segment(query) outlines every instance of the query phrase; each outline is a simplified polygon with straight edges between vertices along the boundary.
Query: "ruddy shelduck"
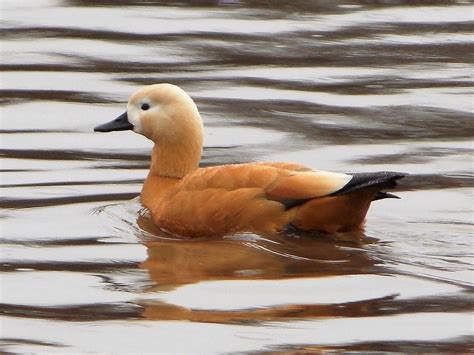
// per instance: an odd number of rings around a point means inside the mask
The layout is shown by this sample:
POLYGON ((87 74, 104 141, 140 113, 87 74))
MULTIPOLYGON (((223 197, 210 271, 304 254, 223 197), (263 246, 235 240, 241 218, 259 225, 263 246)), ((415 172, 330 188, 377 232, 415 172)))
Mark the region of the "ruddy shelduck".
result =
POLYGON ((270 235, 292 229, 329 234, 336 234, 361 230, 371 201, 395 196, 382 191, 396 186, 396 180, 404 177, 404 173, 386 172, 348 174, 315 170, 296 163, 277 162, 236 164, 199 168, 203 145, 203 123, 195 103, 185 91, 173 84, 156 84, 139 89, 129 100, 126 112, 114 120, 93 129, 98 132, 130 130, 143 135, 154 142, 150 170, 141 191, 141 203, 149 210, 155 224, 162 230, 184 237, 207 237, 231 235, 240 232, 251 232, 262 235, 270 235))

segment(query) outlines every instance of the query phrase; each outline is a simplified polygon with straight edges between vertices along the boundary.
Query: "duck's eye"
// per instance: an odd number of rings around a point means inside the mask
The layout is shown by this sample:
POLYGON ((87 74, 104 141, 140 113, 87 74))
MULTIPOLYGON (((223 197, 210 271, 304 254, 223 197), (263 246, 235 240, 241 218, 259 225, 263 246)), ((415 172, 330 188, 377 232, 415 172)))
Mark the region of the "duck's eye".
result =
POLYGON ((150 107, 150 105, 146 103, 145 103, 141 105, 141 109, 145 111, 149 109, 150 107))

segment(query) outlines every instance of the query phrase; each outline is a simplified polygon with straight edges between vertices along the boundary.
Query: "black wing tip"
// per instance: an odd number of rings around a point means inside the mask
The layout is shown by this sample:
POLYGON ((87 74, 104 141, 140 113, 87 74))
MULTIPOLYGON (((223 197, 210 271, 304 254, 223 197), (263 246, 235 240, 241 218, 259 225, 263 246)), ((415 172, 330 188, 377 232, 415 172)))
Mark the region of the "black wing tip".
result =
POLYGON ((395 172, 385 171, 382 173, 385 173, 393 179, 396 180, 403 178, 411 174, 400 172, 395 172))
POLYGON ((390 198, 396 199, 400 199, 400 197, 396 195, 390 193, 379 191, 381 192, 377 192, 372 200, 373 201, 390 198))
POLYGON ((353 176, 369 177, 382 178, 398 180, 410 174, 402 172, 386 171, 376 171, 378 172, 358 173, 350 173, 348 174, 353 176))
MULTIPOLYGON (((390 172, 384 171, 381 173, 384 173, 388 183, 389 183, 394 186, 390 186, 390 188, 393 188, 397 186, 397 180, 399 180, 407 176, 409 174, 398 172, 390 172)), ((383 177, 381 177, 380 180, 383 180, 383 177)))
POLYGON ((400 172, 384 171, 378 171, 380 172, 366 173, 349 173, 352 177, 350 181, 342 188, 330 195, 334 196, 348 193, 365 188, 372 187, 379 187, 380 190, 387 189, 391 189, 397 187, 397 180, 401 179, 405 177, 410 174, 400 172))

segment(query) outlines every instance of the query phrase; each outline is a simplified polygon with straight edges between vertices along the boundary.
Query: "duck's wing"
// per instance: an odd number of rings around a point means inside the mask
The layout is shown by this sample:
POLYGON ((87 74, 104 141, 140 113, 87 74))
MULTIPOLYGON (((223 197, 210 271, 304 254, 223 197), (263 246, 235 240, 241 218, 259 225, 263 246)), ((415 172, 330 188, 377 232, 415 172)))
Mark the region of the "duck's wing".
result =
POLYGON ((329 195, 342 189, 352 179, 352 175, 323 171, 314 171, 300 164, 284 163, 253 163, 247 164, 229 165, 198 170, 197 172, 185 177, 181 183, 175 187, 182 191, 202 191, 212 189, 220 189, 230 191, 249 188, 260 189, 261 195, 269 200, 281 202, 287 208, 311 199, 329 195))
MULTIPOLYGON (((355 173, 348 174, 331 172, 319 170, 312 170, 304 165, 291 163, 252 163, 250 164, 242 164, 230 165, 201 169, 185 178, 177 188, 182 191, 201 191, 213 189, 220 189, 230 191, 252 188, 261 190, 261 195, 269 200, 281 202, 286 209, 294 207, 312 199, 327 196, 336 196, 350 193, 361 190, 370 190, 375 194, 379 191, 395 187, 396 181, 406 175, 405 173, 391 172, 355 173)), ((373 199, 380 199, 394 196, 389 194, 375 195, 373 199)))

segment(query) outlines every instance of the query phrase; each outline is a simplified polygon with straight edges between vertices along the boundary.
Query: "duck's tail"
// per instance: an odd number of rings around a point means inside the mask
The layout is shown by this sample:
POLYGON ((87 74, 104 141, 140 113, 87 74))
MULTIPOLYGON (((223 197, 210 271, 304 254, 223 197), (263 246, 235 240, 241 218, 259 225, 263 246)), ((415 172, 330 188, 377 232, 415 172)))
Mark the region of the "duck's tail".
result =
POLYGON ((333 196, 344 195, 356 191, 368 188, 374 188, 379 191, 375 193, 373 201, 387 198, 400 198, 395 195, 381 191, 387 189, 394 189, 397 185, 397 181, 407 175, 406 173, 381 171, 383 172, 363 173, 351 173, 352 179, 341 189, 331 194, 333 196))

